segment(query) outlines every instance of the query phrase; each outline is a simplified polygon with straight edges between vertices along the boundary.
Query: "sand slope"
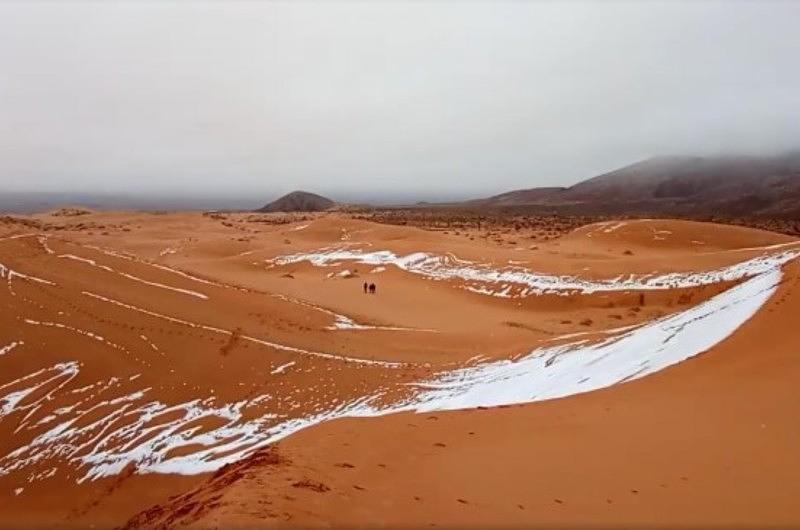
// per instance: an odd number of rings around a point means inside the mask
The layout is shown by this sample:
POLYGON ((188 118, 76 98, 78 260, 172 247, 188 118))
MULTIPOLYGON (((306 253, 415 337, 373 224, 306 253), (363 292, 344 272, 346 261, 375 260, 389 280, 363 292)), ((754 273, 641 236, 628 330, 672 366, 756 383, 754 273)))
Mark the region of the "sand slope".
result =
POLYGON ((799 515, 789 502, 798 463, 791 411, 797 404, 792 326, 799 245, 789 237, 754 230, 689 222, 642 220, 591 225, 534 249, 507 250, 449 235, 350 219, 343 214, 297 216, 109 213, 88 213, 75 217, 41 215, 2 226, 0 250, 0 523, 12 526, 159 525, 366 524, 567 523, 796 523, 799 515), (563 399, 482 410, 487 405, 518 403, 577 393, 563 399), (473 408, 417 415, 392 411, 473 408), (362 294, 364 281, 378 284, 378 295, 362 294))
POLYGON ((800 405, 796 384, 800 371, 792 328, 800 307, 800 269, 792 264, 779 291, 756 316, 730 338, 700 357, 644 379, 596 392, 524 406, 420 415, 402 414, 373 419, 341 420, 299 433, 271 450, 227 469, 189 495, 140 515, 131 525, 167 521, 226 527, 261 524, 368 526, 377 521, 386 526, 446 526, 508 524, 541 525, 786 526, 800 524, 800 514, 794 494, 800 487, 800 456, 796 449, 800 430, 791 413, 800 405), (176 517, 189 503, 198 503, 206 509, 176 517), (224 477, 236 477, 230 485, 224 477))

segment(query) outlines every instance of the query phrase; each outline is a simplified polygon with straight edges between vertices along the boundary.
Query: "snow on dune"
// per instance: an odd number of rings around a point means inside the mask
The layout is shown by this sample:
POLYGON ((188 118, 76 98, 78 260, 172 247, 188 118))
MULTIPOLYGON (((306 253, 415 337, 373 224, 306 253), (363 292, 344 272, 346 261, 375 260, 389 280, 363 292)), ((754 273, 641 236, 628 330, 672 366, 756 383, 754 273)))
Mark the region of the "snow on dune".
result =
POLYGON ((595 390, 648 375, 702 353, 727 337, 757 312, 774 292, 781 278, 781 270, 775 269, 758 276, 688 310, 636 328, 594 344, 571 344, 537 349, 519 360, 488 363, 455 370, 418 385, 423 391, 415 399, 413 409, 419 412, 514 404, 557 398, 595 390))
POLYGON ((330 325, 326 326, 325 329, 334 331, 337 330, 372 330, 395 331, 410 331, 433 332, 437 330, 392 326, 385 326, 362 324, 349 317, 303 300, 277 293, 271 295, 271 296, 287 302, 302 306, 328 315, 334 318, 334 322, 330 325))
POLYGON ((115 273, 121 276, 134 281, 151 286, 176 292, 205 300, 207 300, 208 296, 193 290, 185 289, 147 280, 134 275, 116 270, 108 266, 100 264, 94 260, 70 254, 60 254, 57 258, 68 259, 84 263, 97 268, 110 272, 115 273))
MULTIPOLYGON (((399 368, 406 365, 403 363, 359 358, 325 352, 309 350, 273 342, 242 334, 239 339, 259 344, 278 350, 321 358, 336 360, 351 363, 366 365, 374 365, 389 368, 399 368)), ((82 295, 111 304, 177 324, 193 328, 201 329, 215 333, 230 336, 232 331, 182 319, 153 311, 87 291, 82 291, 82 295)))
POLYGON ((125 347, 111 341, 96 333, 59 322, 43 321, 39 321, 27 318, 22 320, 26 324, 34 326, 40 326, 60 329, 70 331, 90 338, 103 343, 115 349, 129 353, 125 347))
POLYGON ((6 279, 10 283, 14 277, 21 279, 51 286, 55 285, 55 283, 51 281, 17 271, 8 267, 2 263, 0 263, 0 278, 6 279))
MULTIPOLYGON (((266 412, 255 418, 246 410, 269 397, 262 396, 229 404, 219 403, 213 398, 200 398, 172 405, 156 401, 142 402, 148 387, 81 410, 70 407, 33 440, 0 459, 0 475, 25 466, 41 463, 43 459, 71 455, 71 462, 83 470, 82 480, 117 474, 130 462, 136 463, 138 473, 171 473, 192 474, 209 472, 306 427, 337 418, 378 416, 401 411, 424 412, 526 403, 574 395, 640 378, 702 353, 730 335, 758 311, 776 290, 783 274, 776 266, 687 310, 619 333, 593 344, 585 340, 567 344, 539 348, 516 360, 468 363, 463 368, 442 372, 423 381, 398 386, 404 396, 394 403, 382 404, 380 394, 366 395, 344 403, 333 400, 310 415, 285 419, 266 412), (112 411, 88 425, 77 427, 81 419, 102 406, 112 411), (216 418, 219 426, 204 429, 188 427, 203 417, 216 418), (165 413, 175 413, 175 419, 153 423, 155 417, 166 418, 165 413), (192 446, 195 450, 185 453, 175 449, 192 446), (116 422, 124 415, 126 422, 116 422)), ((0 387, 0 416, 37 406, 39 402, 62 390, 78 374, 78 365, 74 362, 57 365, 0 387), (23 399, 45 386, 51 390, 37 402, 24 404, 23 399)), ((284 372, 292 363, 275 368, 274 373, 284 372)))
POLYGON ((38 407, 39 403, 51 399, 52 395, 62 388, 78 374, 78 363, 74 361, 65 363, 60 363, 48 368, 42 369, 4 384, 0 386, 0 418, 14 411, 27 410, 38 407), (40 389, 59 381, 57 386, 31 403, 23 405, 21 404, 25 398, 36 393, 40 389), (30 385, 20 389, 23 384, 30 385), (7 390, 12 388, 19 388, 12 391, 7 390), (5 389, 7 393, 2 394, 5 389))
POLYGON ((485 264, 479 264, 459 259, 451 255, 434 255, 422 252, 399 256, 388 250, 371 252, 339 248, 333 248, 307 253, 301 253, 276 257, 266 261, 273 266, 307 261, 317 266, 325 266, 348 261, 375 266, 393 265, 402 270, 436 280, 458 279, 471 283, 465 287, 473 292, 501 297, 520 297, 549 293, 558 294, 637 290, 661 290, 675 288, 686 288, 752 277, 780 266, 800 255, 800 249, 786 250, 782 252, 762 255, 730 266, 708 271, 635 276, 631 275, 603 280, 593 280, 565 275, 552 275, 537 272, 517 266, 508 266, 497 269, 485 264))
POLYGON ((290 361, 279 366, 271 371, 272 372, 269 373, 273 375, 282 373, 287 369, 292 366, 296 364, 296 362, 294 361, 290 361))
POLYGON ((10 352, 15 348, 18 346, 22 345, 25 343, 22 341, 14 341, 9 344, 0 348, 0 356, 4 355, 10 352))
POLYGON ((618 222, 614 224, 603 229, 604 234, 605 233, 609 233, 613 232, 627 224, 627 222, 623 221, 622 222, 618 222))
POLYGON ((344 315, 334 314, 335 318, 334 323, 325 328, 329 330, 365 330, 388 331, 406 331, 429 332, 437 332, 437 330, 422 328, 414 328, 398 326, 383 326, 377 325, 361 324, 344 315))
POLYGON ((248 292, 247 289, 237 286, 214 281, 199 277, 186 272, 182 270, 173 268, 168 266, 143 259, 133 254, 125 252, 97 246, 95 245, 79 245, 85 248, 96 251, 108 256, 141 264, 174 274, 196 282, 222 288, 232 288, 244 292, 248 292))

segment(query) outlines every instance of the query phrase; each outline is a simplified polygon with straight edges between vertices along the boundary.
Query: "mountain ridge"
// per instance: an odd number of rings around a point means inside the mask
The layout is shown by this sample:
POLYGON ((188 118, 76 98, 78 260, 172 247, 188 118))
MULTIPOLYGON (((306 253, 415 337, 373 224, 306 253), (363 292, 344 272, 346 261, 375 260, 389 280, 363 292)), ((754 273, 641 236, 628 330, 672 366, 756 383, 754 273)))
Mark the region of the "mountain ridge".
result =
POLYGON ((800 215, 800 150, 770 157, 736 156, 703 157, 695 156, 664 156, 649 158, 585 180, 564 188, 546 187, 515 190, 490 197, 461 203, 466 206, 477 206, 493 208, 514 207, 535 207, 570 212, 576 210, 593 213, 633 213, 692 214, 712 213, 727 215, 800 215))

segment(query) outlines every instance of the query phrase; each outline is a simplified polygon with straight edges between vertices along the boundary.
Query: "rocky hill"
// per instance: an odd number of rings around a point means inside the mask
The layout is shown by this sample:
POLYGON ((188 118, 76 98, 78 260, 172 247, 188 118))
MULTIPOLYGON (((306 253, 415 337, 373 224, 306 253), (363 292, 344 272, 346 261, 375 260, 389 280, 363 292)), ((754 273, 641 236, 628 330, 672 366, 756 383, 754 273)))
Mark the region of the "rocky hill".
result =
POLYGON ((329 198, 312 193, 303 191, 294 191, 269 203, 256 211, 261 212, 313 212, 331 209, 336 203, 329 198))

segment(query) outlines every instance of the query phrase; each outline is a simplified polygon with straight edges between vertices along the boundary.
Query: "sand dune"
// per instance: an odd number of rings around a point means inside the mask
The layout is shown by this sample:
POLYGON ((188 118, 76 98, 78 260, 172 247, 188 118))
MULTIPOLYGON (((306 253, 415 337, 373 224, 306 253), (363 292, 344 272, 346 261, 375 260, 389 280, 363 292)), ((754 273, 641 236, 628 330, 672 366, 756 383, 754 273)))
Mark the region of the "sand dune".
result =
POLYGON ((300 216, 109 213, 86 212, 77 219, 43 215, 0 232, 0 459, 0 504, 6 524, 132 526, 297 524, 387 525, 585 522, 707 524, 798 523, 800 516, 787 493, 797 488, 798 464, 788 441, 795 437, 791 314, 800 244, 789 237, 750 229, 680 221, 623 221, 591 225, 533 249, 508 250, 414 228, 379 225, 335 213, 300 216), (758 453, 767 471, 760 474, 748 451, 758 453), (378 284, 376 296, 362 293, 364 281, 378 284), (748 497, 761 503, 746 510, 748 497), (748 431, 755 422, 770 426, 748 431))

